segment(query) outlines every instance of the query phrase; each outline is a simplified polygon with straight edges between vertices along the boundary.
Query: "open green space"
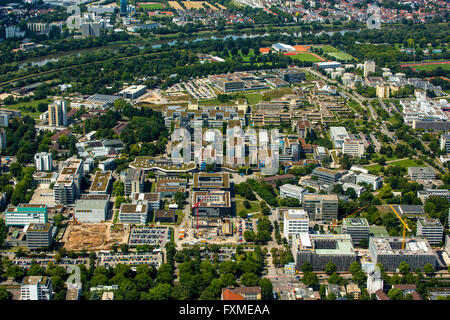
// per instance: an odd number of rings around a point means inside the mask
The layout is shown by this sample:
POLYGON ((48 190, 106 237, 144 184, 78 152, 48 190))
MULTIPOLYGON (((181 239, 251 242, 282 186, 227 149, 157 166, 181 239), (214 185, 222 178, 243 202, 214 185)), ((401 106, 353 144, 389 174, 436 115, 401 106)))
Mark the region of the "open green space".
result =
POLYGON ((334 57, 339 60, 348 61, 354 59, 354 57, 344 52, 332 52, 327 54, 334 57))
POLYGON ((162 9, 165 7, 160 3, 143 3, 145 4, 140 4, 139 7, 145 10, 157 10, 162 9))
POLYGON ((369 229, 369 234, 373 234, 373 236, 388 236, 389 234, 384 226, 370 226, 369 229))
POLYGON ((323 60, 321 60, 315 56, 311 54, 307 53, 299 53, 295 55, 291 55, 290 57, 295 60, 305 61, 310 62, 319 62, 323 60))
POLYGON ((418 71, 428 71, 438 69, 436 68, 440 67, 445 70, 449 70, 450 72, 450 64, 432 64, 430 65, 413 66, 411 67, 415 69, 418 71))
POLYGON ((239 196, 236 196, 235 202, 236 204, 236 212, 238 215, 240 211, 241 213, 241 210, 245 210, 247 213, 251 213, 260 212, 261 209, 260 204, 258 201, 249 201, 250 205, 250 208, 248 209, 247 210, 244 206, 244 201, 246 200, 239 196))
POLYGON ((17 110, 21 111, 22 116, 28 115, 33 118, 38 120, 41 113, 41 112, 38 111, 38 107, 39 103, 43 103, 48 104, 53 100, 49 99, 42 99, 40 100, 35 100, 27 102, 21 102, 10 105, 4 105, 0 106, 2 108, 4 108, 12 110, 17 110))
POLYGON ((246 93, 245 96, 249 105, 254 105, 260 102, 263 98, 263 96, 259 93, 246 93))

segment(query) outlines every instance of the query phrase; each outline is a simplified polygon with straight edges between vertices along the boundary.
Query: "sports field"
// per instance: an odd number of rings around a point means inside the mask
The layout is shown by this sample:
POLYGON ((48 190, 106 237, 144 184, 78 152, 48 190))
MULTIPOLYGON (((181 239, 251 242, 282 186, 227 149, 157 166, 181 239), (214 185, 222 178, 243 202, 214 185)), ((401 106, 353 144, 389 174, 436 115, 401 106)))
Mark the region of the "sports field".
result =
POLYGON ((294 55, 290 55, 291 58, 296 60, 314 62, 316 62, 325 61, 320 59, 317 56, 310 53, 302 53, 304 52, 294 55))
POLYGON ((163 7, 165 6, 161 3, 155 2, 146 2, 144 3, 138 3, 138 7, 143 9, 146 10, 157 10, 165 8, 163 7))

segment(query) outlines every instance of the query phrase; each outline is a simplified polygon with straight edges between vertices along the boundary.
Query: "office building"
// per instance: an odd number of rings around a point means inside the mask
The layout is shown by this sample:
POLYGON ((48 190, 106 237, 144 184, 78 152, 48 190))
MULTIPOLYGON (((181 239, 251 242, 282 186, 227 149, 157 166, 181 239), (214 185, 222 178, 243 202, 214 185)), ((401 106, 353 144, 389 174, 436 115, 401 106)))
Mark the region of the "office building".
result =
POLYGON ((341 67, 341 63, 333 61, 328 61, 330 62, 318 62, 313 64, 315 69, 315 70, 319 71, 329 69, 335 69, 341 67))
POLYGON ((67 126, 68 122, 67 117, 67 105, 66 101, 61 100, 57 100, 52 103, 48 105, 48 122, 49 126, 67 126))
POLYGON ((313 170, 311 174, 313 176, 317 176, 319 180, 317 180, 319 184, 325 184, 330 186, 334 184, 341 178, 344 173, 344 171, 336 171, 329 169, 321 167, 318 167, 313 170))
POLYGON ((134 224, 145 224, 148 222, 149 210, 149 206, 146 204, 132 204, 122 203, 120 207, 119 214, 119 220, 121 223, 134 224))
POLYGON ((371 174, 361 173, 356 178, 356 183, 364 183, 368 184, 372 186, 373 190, 376 190, 380 189, 382 185, 382 181, 381 177, 376 176, 371 174))
POLYGON ((440 140, 440 149, 446 152, 446 153, 450 153, 450 134, 448 133, 444 133, 446 134, 442 134, 440 140))
POLYGON ((384 267, 385 271, 390 272, 394 272, 402 261, 404 261, 409 265, 411 270, 422 269, 428 262, 435 268, 437 263, 437 254, 433 251, 428 242, 425 238, 406 238, 405 243, 405 249, 402 249, 402 237, 369 237, 369 254, 374 264, 381 263, 384 267))
POLYGON ((79 222, 88 223, 98 223, 106 220, 108 211, 109 203, 109 195, 105 195, 107 199, 103 198, 98 199, 94 198, 90 198, 80 199, 76 200, 74 209, 74 213, 75 217, 79 222))
POLYGON ((229 174, 227 173, 194 173, 193 186, 193 191, 204 191, 214 189, 218 189, 226 191, 230 191, 230 187, 229 174))
POLYGON ((9 113, 1 111, 0 112, 0 126, 4 127, 8 127, 9 123, 9 113))
POLYGON ((441 223, 438 219, 426 218, 421 218, 423 219, 418 219, 417 224, 416 236, 425 237, 428 241, 430 245, 436 246, 440 244, 443 239, 444 228, 441 223))
POLYGON ((83 161, 80 159, 71 158, 64 162, 61 171, 55 184, 53 188, 54 194, 54 199, 57 204, 73 204, 76 199, 80 193, 81 180, 83 176, 83 161))
POLYGON ((112 183, 112 172, 110 171, 97 171, 95 175, 92 183, 89 190, 89 193, 100 194, 108 194, 112 183))
MULTIPOLYGON (((220 191, 222 190, 211 193, 208 191, 194 191, 192 197, 192 204, 196 204, 202 200, 202 201, 198 206, 198 213, 199 217, 210 218, 217 218, 222 217, 229 216, 233 215, 230 193, 229 191, 220 191)), ((195 216, 197 215, 197 208, 192 208, 192 215, 195 216)))
POLYGON ((37 171, 52 171, 53 168, 52 163, 52 153, 42 152, 40 153, 35 154, 34 158, 37 171))
POLYGON ((124 185, 125 189, 125 194, 126 196, 130 196, 135 193, 140 193, 144 191, 145 175, 144 171, 141 169, 128 168, 126 177, 124 185))
POLYGON ((303 197, 303 209, 309 214, 310 220, 317 221, 324 221, 322 220, 331 221, 337 219, 338 213, 338 199, 337 195, 310 194, 305 194, 303 197))
POLYGON ((368 60, 364 62, 364 77, 367 78, 370 72, 375 72, 376 66, 375 62, 371 60, 368 60))
POLYGON ((428 197, 433 196, 443 197, 450 201, 450 191, 445 189, 423 189, 425 190, 421 190, 417 191, 417 196, 424 204, 428 197))
POLYGON ((297 186, 290 184, 285 184, 280 186, 280 198, 293 198, 298 199, 300 203, 303 201, 303 195, 308 193, 307 189, 297 186))
POLYGON ((431 180, 436 179, 436 173, 433 167, 408 167, 408 174, 411 180, 415 181, 420 180, 431 180))
POLYGON ((367 219, 363 218, 345 218, 342 224, 342 233, 349 234, 351 237, 353 245, 359 245, 362 240, 366 241, 366 245, 368 244, 369 232, 369 225, 367 219))
POLYGON ((39 249, 48 248, 52 245, 53 239, 53 228, 51 223, 30 223, 25 229, 26 236, 27 240, 27 247, 30 249, 39 249))
POLYGON ((309 220, 308 215, 306 211, 302 209, 292 208, 277 208, 279 216, 284 218, 283 231, 284 237, 291 242, 291 238, 293 234, 305 233, 309 233, 309 220))
POLYGON ((47 205, 43 204, 32 204, 22 203, 15 207, 10 206, 5 210, 6 226, 24 226, 28 225, 32 223, 48 223, 47 205))
POLYGON ((343 127, 330 127, 330 135, 336 149, 337 148, 342 148, 345 141, 350 138, 348 134, 346 129, 343 127))
POLYGON ((337 271, 348 271, 352 262, 356 261, 356 254, 353 247, 350 235, 345 234, 335 235, 326 235, 301 233, 292 237, 292 251, 297 269, 300 270, 303 264, 308 262, 312 265, 313 271, 323 271, 328 263, 332 262, 336 265, 337 271))
POLYGON ((146 93, 146 91, 147 87, 144 85, 134 85, 129 87, 128 87, 119 92, 119 95, 123 97, 123 98, 134 99, 135 99, 141 96, 146 93))
POLYGON ((363 186, 351 183, 344 183, 342 186, 342 187, 345 193, 349 188, 353 189, 358 197, 365 191, 366 191, 366 188, 363 186))
POLYGON ((44 276, 28 276, 23 279, 21 286, 21 291, 20 300, 52 300, 52 282, 50 277, 44 276))
POLYGON ((134 193, 131 198, 132 198, 132 203, 141 203, 148 204, 151 210, 155 211, 160 209, 161 207, 161 197, 159 193, 134 193))
POLYGON ((221 300, 261 300, 261 287, 257 286, 253 287, 248 287, 243 286, 239 287, 234 287, 222 288, 221 296, 221 300))
POLYGON ((156 183, 156 185, 155 192, 160 193, 162 199, 163 198, 169 198, 173 197, 175 193, 180 192, 186 194, 187 179, 175 178, 159 178, 156 183))
POLYGON ((156 210, 155 213, 155 222, 170 223, 175 223, 177 215, 176 214, 176 210, 173 210, 170 209, 166 210, 156 210))
POLYGON ((342 153, 345 154, 349 155, 353 157, 362 157, 364 154, 365 150, 364 143, 360 140, 356 140, 346 139, 343 145, 342 149, 342 153))

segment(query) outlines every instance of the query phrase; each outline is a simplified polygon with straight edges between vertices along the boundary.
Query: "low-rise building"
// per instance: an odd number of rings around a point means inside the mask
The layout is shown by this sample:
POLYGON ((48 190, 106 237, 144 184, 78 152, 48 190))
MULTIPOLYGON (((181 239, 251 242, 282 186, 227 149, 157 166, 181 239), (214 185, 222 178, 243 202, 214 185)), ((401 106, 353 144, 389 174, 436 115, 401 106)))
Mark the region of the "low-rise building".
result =
POLYGON ((338 213, 338 199, 337 195, 311 194, 305 194, 303 197, 303 208, 308 214, 311 220, 318 221, 324 220, 329 221, 336 220, 338 213))
POLYGON ((151 210, 155 211, 160 209, 161 207, 161 198, 159 193, 153 192, 149 192, 151 193, 134 193, 132 196, 132 203, 141 203, 148 204, 151 210))
POLYGON ((367 219, 363 218, 347 218, 343 220, 342 228, 342 232, 350 235, 352 239, 352 243, 355 245, 359 245, 361 241, 365 240, 368 245, 369 231, 369 225, 367 219))
POLYGON ((120 207, 119 214, 119 220, 121 223, 134 224, 145 224, 148 222, 149 208, 148 204, 132 204, 122 203, 120 207))
POLYGON ((232 287, 222 288, 221 299, 222 300, 261 300, 261 287, 257 286, 253 287, 247 287, 243 286, 245 287, 232 287))
POLYGON ((285 184, 280 186, 280 198, 284 199, 285 198, 293 198, 298 199, 300 203, 301 203, 303 199, 303 195, 308 193, 307 189, 297 186, 290 184, 285 184))
POLYGON ((107 195, 108 199, 78 199, 75 204, 74 211, 75 218, 80 222, 91 223, 98 223, 106 220, 109 206, 109 195, 107 195))
POLYGON ((170 223, 175 223, 177 215, 176 214, 176 210, 156 210, 155 213, 155 222, 170 223))
POLYGON ((48 221, 47 205, 43 204, 26 204, 22 203, 15 207, 10 206, 5 210, 6 226, 24 226, 28 225, 32 223, 47 223, 48 221))
POLYGON ((110 193, 109 192, 111 186, 112 178, 112 172, 110 171, 97 171, 95 174, 93 181, 89 190, 89 193, 104 194, 110 193))
POLYGON ((411 180, 415 181, 420 180, 431 180, 436 179, 436 173, 433 167, 408 167, 408 176, 409 176, 411 180))
POLYGON ((27 247, 30 249, 39 249, 48 248, 52 245, 53 239, 53 228, 51 223, 30 223, 26 228, 27 247))
POLYGON ((377 190, 381 188, 382 184, 382 178, 371 174, 361 173, 356 178, 356 183, 366 183, 370 185, 372 185, 373 190, 377 190))
POLYGON ((313 170, 311 174, 313 176, 317 176, 318 178, 318 182, 322 184, 330 185, 330 186, 334 184, 341 178, 344 173, 344 171, 336 171, 329 169, 321 167, 318 167, 313 170))

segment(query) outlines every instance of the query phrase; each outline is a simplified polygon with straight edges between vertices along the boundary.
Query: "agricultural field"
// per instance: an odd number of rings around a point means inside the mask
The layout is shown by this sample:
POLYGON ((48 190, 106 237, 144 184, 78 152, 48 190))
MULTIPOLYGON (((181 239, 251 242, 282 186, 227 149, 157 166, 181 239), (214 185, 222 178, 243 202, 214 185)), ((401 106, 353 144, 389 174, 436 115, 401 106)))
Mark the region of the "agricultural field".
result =
POLYGON ((214 6, 205 1, 181 1, 181 2, 186 9, 191 10, 196 10, 208 8, 208 7, 213 10, 219 10, 214 6))
POLYGON ((184 8, 176 1, 168 1, 168 2, 171 7, 172 8, 176 10, 183 10, 184 12, 184 8))

